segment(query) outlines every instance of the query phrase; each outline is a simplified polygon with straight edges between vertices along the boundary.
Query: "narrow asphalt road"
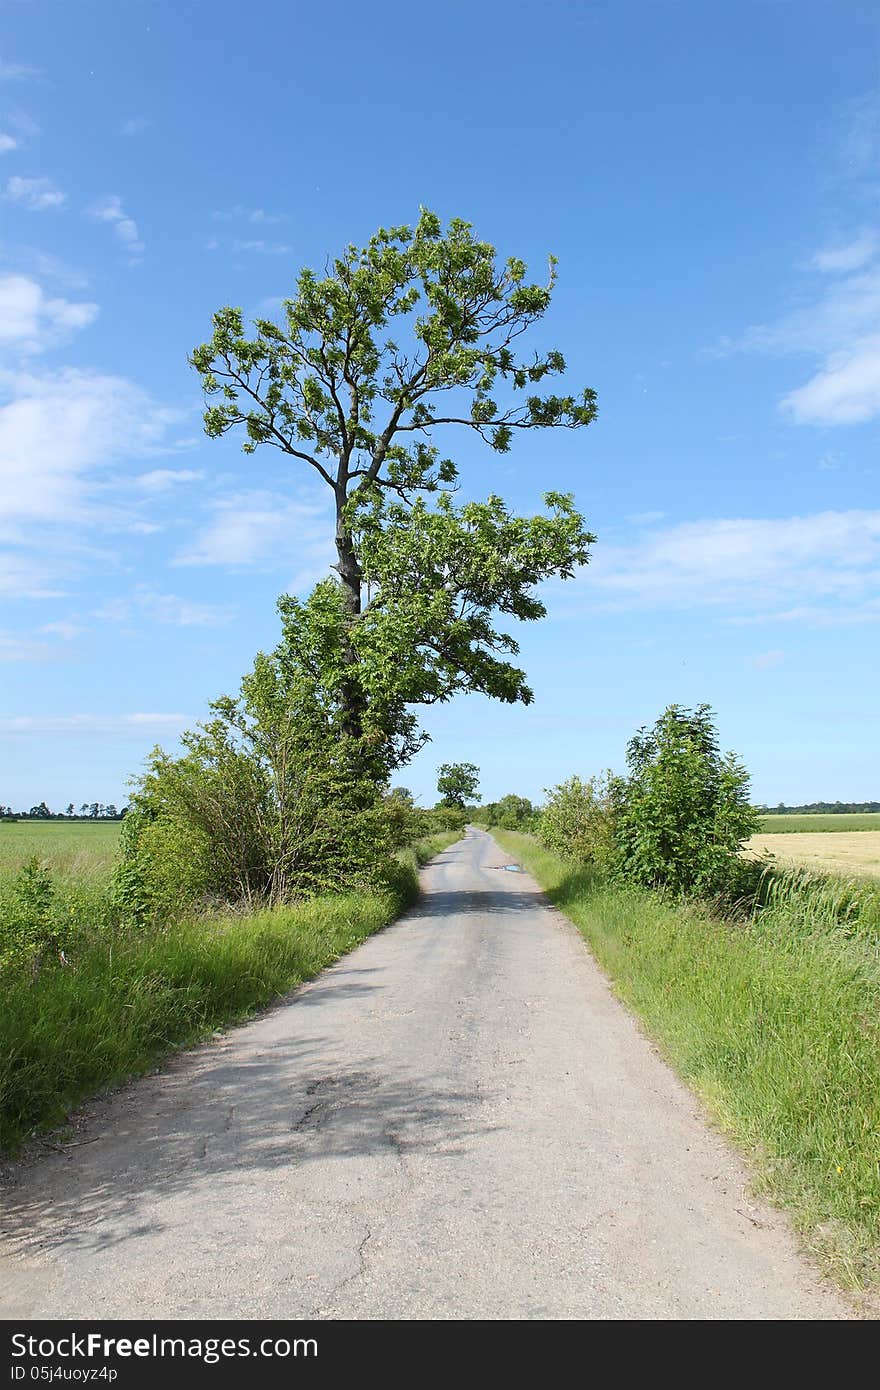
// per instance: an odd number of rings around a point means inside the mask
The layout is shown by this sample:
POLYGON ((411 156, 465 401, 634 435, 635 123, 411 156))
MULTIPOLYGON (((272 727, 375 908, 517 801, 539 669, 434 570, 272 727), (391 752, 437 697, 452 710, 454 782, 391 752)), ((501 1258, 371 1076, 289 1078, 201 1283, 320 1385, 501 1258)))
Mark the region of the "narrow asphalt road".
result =
POLYGON ((505 856, 486 834, 474 831, 425 870, 423 899, 413 911, 271 1012, 92 1106, 74 1147, 27 1161, 3 1194, 0 1306, 4 1317, 574 1319, 840 1319, 853 1314, 800 1257, 782 1217, 748 1199, 746 1172, 611 993, 574 928, 545 903, 531 879, 504 869, 505 856))

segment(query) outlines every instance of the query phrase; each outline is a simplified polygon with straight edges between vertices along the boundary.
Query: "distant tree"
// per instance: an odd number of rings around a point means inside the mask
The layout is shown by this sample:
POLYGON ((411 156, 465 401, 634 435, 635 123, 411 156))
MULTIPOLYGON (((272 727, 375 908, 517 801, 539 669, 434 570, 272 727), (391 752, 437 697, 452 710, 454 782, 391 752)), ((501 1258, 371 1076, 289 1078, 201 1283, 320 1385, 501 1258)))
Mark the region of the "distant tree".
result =
POLYGON ((117 818, 117 809, 115 804, 109 803, 103 809, 103 815, 107 818, 117 818))
POLYGON ((67 807, 65 813, 68 817, 72 817, 75 813, 75 808, 74 803, 70 802, 67 807))
POLYGON ((94 802, 89 805, 88 812, 90 818, 98 818, 100 811, 100 803, 94 802))
POLYGON ((437 787, 443 805, 456 807, 463 810, 468 802, 473 800, 479 787, 479 768, 471 763, 445 763, 439 767, 437 787))
POLYGON ((398 786, 391 789, 389 796, 405 805, 410 807, 414 805, 415 799, 411 790, 403 786, 398 786))
POLYGON ((32 807, 29 813, 30 817, 38 819, 44 819, 51 818, 51 813, 45 801, 36 806, 32 807))
POLYGON ((83 803, 80 808, 80 814, 85 817, 89 815, 90 808, 88 803, 83 803))

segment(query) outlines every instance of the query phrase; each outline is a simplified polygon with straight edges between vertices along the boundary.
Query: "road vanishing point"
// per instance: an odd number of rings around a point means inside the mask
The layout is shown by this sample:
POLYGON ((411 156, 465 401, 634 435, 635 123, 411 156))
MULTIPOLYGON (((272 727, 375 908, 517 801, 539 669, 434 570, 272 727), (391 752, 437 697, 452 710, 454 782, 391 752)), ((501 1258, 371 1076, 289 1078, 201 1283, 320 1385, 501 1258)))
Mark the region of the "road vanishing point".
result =
POLYGON ((749 1174, 614 995, 574 927, 549 905, 529 876, 504 870, 508 860, 489 835, 473 829, 424 870, 422 899, 405 916, 259 1017, 88 1106, 72 1144, 44 1148, 11 1168, 0 1217, 0 1311, 4 1318, 590 1319, 601 1320, 845 1319, 854 1312, 799 1253, 784 1216, 749 1197, 749 1174))

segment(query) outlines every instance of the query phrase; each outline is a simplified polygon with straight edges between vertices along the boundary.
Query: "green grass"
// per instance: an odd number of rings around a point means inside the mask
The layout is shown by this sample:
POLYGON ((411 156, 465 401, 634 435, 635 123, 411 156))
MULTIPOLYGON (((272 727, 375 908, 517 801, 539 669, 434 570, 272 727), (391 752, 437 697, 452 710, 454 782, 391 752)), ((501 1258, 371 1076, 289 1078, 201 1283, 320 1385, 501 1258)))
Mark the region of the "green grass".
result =
POLYGON ((121 826, 120 822, 89 822, 39 821, 0 822, 0 879, 17 872, 29 857, 36 855, 47 864, 53 874, 70 880, 91 881, 107 877, 112 867, 121 826))
POLYGON ((880 813, 842 813, 838 814, 780 815, 767 815, 760 818, 761 834, 782 834, 796 832, 850 832, 860 830, 880 830, 880 813))
POLYGON ((123 933, 106 923, 80 942, 69 969, 53 964, 33 979, 9 974, 3 981, 3 1008, 0 1012, 0 1150, 13 1151, 33 1132, 62 1123, 72 1107, 89 1095, 144 1070, 169 1051, 193 1043, 219 1027, 244 1018, 316 973, 392 920, 417 896, 416 867, 461 837, 452 833, 425 840, 399 855, 397 870, 385 891, 331 896, 247 916, 229 914, 201 917, 160 931, 123 933))
POLYGON ((499 843, 532 873, 558 907, 576 923, 624 1001, 638 1014, 680 1074, 702 1098, 714 1120, 751 1156, 759 1190, 789 1210, 804 1239, 841 1282, 851 1286, 875 1284, 880 1276, 880 895, 872 888, 803 874, 779 875, 759 916, 737 924, 716 919, 705 907, 672 903, 657 895, 616 886, 560 860, 526 835, 494 831, 499 843))

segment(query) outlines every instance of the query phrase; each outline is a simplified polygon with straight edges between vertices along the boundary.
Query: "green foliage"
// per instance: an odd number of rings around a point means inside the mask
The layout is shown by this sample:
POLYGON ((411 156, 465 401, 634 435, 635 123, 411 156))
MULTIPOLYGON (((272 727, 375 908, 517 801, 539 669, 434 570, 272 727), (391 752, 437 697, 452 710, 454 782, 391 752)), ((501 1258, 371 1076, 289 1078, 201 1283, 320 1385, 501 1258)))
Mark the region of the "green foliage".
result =
POLYGON ((456 805, 441 803, 425 813, 431 834, 449 832, 459 834, 464 830, 468 819, 467 812, 456 805))
POLYGON ((568 494, 546 493, 547 515, 514 517, 498 496, 458 506, 444 493, 429 508, 421 498, 410 504, 391 500, 375 488, 351 514, 363 579, 373 596, 351 629, 350 639, 361 683, 370 702, 391 691, 406 706, 447 701, 459 692, 478 691, 507 703, 532 703, 533 696, 522 671, 504 657, 518 655, 517 640, 497 627, 496 613, 530 622, 544 617, 547 609, 534 590, 549 576, 570 577, 575 567, 588 561, 590 537, 568 494))
POLYGON ((616 867, 633 882, 650 887, 664 887, 676 893, 718 894, 748 888, 747 879, 755 873, 738 858, 742 842, 758 830, 758 818, 749 801, 749 775, 733 753, 721 754, 709 706, 701 705, 693 711, 671 704, 652 729, 641 729, 627 747, 628 778, 621 786, 615 809, 616 867))
POLYGON ((330 683, 345 712, 344 731, 356 738, 369 733, 402 763, 422 744, 408 706, 447 700, 461 690, 478 690, 505 701, 532 700, 523 672, 498 654, 516 655, 517 643, 493 624, 496 613, 533 621, 545 613, 534 587, 552 575, 567 576, 588 558, 592 537, 569 497, 547 493, 548 516, 513 518, 498 497, 457 507, 448 495, 456 486, 458 467, 433 441, 448 426, 474 434, 501 453, 519 431, 587 426, 596 415, 595 392, 538 395, 540 383, 566 371, 558 349, 518 358, 518 339, 549 309, 556 263, 545 286, 529 283, 522 260, 499 261, 493 246, 476 238, 469 223, 454 218, 445 230, 436 215, 423 209, 416 226, 380 229, 363 249, 348 245, 322 278, 305 268, 283 310, 283 325, 258 318, 249 337, 239 308, 226 307, 214 315, 212 337, 191 354, 208 402, 204 425, 211 438, 241 429, 245 452, 271 447, 315 471, 333 492, 338 585, 319 586, 306 611, 292 599, 282 599, 282 618, 292 617, 315 665, 306 668, 330 683))
POLYGON ((167 918, 204 895, 228 901, 281 903, 307 895, 374 883, 394 844, 375 781, 364 769, 376 752, 343 732, 340 712, 299 666, 288 660, 289 650, 283 647, 272 656, 258 655, 253 671, 244 678, 238 698, 214 701, 211 719, 183 737, 186 753, 177 759, 155 749, 133 803, 148 819, 137 832, 136 866, 149 909, 167 918))
POLYGON ((617 850, 615 809, 621 795, 620 781, 609 774, 584 781, 576 775, 547 791, 547 801, 542 813, 538 832, 541 840, 548 848, 565 857, 601 868, 608 868, 614 863, 617 850))
POLYGON ((489 803, 481 809, 480 820, 489 827, 497 826, 503 829, 525 831, 535 829, 539 822, 540 817, 529 799, 513 794, 507 794, 497 802, 489 803))
POLYGON ((439 767, 437 786, 444 806, 457 808, 463 811, 467 803, 475 797, 479 784, 479 768, 471 762, 445 763, 439 767))
POLYGON ((64 934, 54 912, 55 889, 48 868, 34 855, 29 858, 12 881, 0 902, 0 971, 28 969, 35 973, 47 957, 63 958, 64 934))

